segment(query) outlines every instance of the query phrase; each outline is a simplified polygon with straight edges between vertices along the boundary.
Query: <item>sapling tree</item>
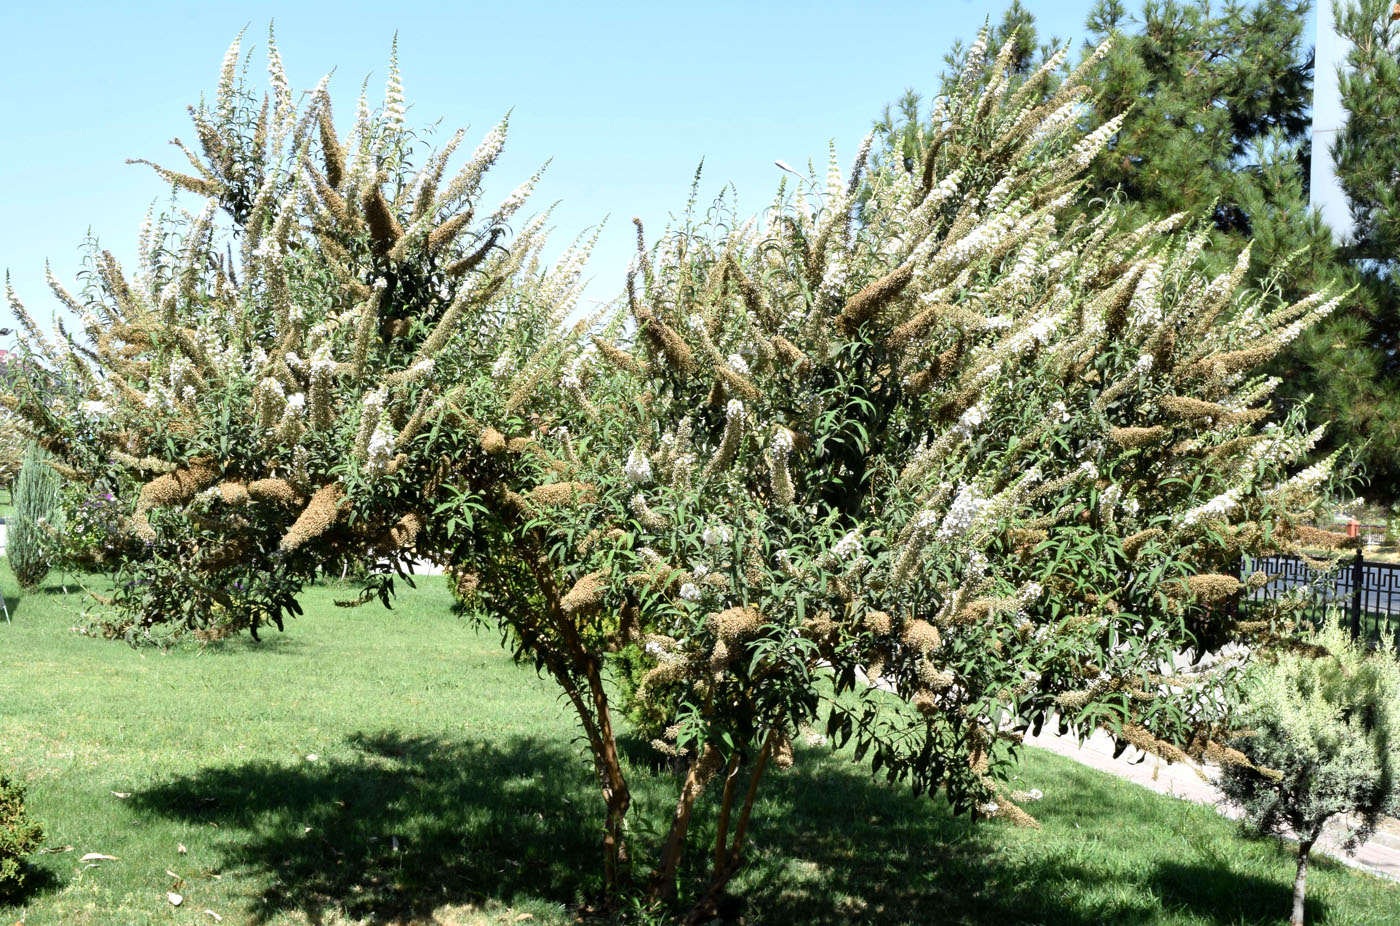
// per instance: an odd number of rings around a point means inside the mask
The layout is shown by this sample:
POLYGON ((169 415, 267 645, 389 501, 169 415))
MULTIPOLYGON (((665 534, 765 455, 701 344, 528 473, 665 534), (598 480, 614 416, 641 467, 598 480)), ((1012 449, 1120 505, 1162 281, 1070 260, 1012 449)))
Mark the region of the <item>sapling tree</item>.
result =
POLYGON ((861 145, 853 169, 784 187, 761 222, 688 220, 639 254, 627 286, 626 325, 616 321, 559 379, 567 398, 540 436, 483 431, 482 445, 526 461, 536 476, 500 497, 494 530, 524 552, 525 571, 480 537, 456 553, 463 581, 489 601, 519 647, 559 678, 584 720, 607 797, 609 878, 625 878, 627 793, 599 665, 615 649, 642 675, 634 697, 671 715, 656 745, 686 770, 669 830, 656 851, 649 892, 660 901, 672 891, 698 798, 709 785, 718 791, 710 884, 694 911, 705 916, 741 862, 755 798, 767 770, 792 764, 794 739, 824 716, 830 735, 891 780, 946 794, 956 809, 1032 822, 1005 782, 1021 732, 1050 718, 1080 733, 1099 726, 1158 755, 1249 761, 1221 744, 1217 706, 1237 675, 1238 659, 1188 668, 1178 655, 1187 645, 1213 651, 1268 624, 1239 625, 1220 606, 1243 587, 1228 571, 1241 552, 1288 547, 1331 462, 1288 473, 1319 436, 1297 418, 1264 426, 1275 381, 1254 371, 1337 304, 1323 294, 1285 305, 1273 290, 1241 290, 1248 252, 1213 278, 1200 269, 1208 233, 1181 215, 1133 229, 1117 211, 1079 201, 1081 172, 1112 137, 1116 122, 1083 136, 1074 126, 1095 57, 1047 95, 1039 90, 1064 53, 1015 89, 1007 80, 1013 45, 986 62, 984 36, 909 164, 902 150, 880 152, 880 171, 867 172, 871 141, 861 145))
POLYGON ((1303 926, 1309 856, 1329 820, 1339 815, 1355 815, 1356 825, 1349 830, 1343 847, 1352 852, 1372 835, 1382 817, 1400 815, 1400 666, 1388 637, 1375 652, 1363 642, 1353 642, 1336 614, 1307 641, 1310 646, 1259 662, 1250 673, 1238 719, 1242 729, 1234 745, 1257 765, 1277 771, 1277 776, 1264 775, 1246 765, 1225 765, 1220 783, 1226 798, 1241 807, 1248 822, 1263 833, 1293 832, 1299 842, 1291 924, 1303 926))
POLYGON ((92 272, 76 295, 50 275, 51 289, 83 327, 50 339, 10 291, 27 362, 12 402, 28 428, 86 493, 70 502, 107 535, 87 544, 117 571, 115 631, 135 640, 164 625, 216 634, 281 622, 303 584, 325 565, 368 553, 381 564, 369 590, 388 598, 393 570, 431 549, 430 518, 459 504, 471 510, 478 447, 462 448, 448 423, 511 415, 552 383, 538 374, 576 338, 561 322, 573 304, 585 242, 547 273, 536 262, 546 219, 539 217, 510 232, 539 174, 492 209, 482 202, 482 177, 499 157, 508 124, 494 127, 459 168, 447 167, 466 136, 461 131, 431 150, 406 128, 400 74, 392 60, 383 105, 373 110, 362 94, 348 136, 338 134, 325 81, 298 100, 289 87, 275 42, 268 36, 269 96, 252 92, 237 40, 228 51, 213 102, 191 109, 197 145, 175 142, 191 163, 188 174, 154 165, 157 174, 203 202, 148 217, 141 234, 138 267, 128 273, 107 250, 93 249, 92 272), (531 359, 520 370, 489 371, 504 344, 531 359), (92 516, 93 506, 122 509, 125 520, 92 516))

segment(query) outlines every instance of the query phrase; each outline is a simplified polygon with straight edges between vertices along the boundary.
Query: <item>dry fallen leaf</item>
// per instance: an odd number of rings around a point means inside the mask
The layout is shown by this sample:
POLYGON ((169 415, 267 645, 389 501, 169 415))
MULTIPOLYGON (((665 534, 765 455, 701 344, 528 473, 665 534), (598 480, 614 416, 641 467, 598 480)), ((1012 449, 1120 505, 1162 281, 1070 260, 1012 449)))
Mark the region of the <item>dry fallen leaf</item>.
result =
POLYGON ((533 914, 526 913, 522 913, 516 917, 516 922, 520 922, 527 921, 535 919, 534 918, 533 914))
POLYGON ((178 906, 183 903, 183 896, 174 892, 167 892, 167 898, 171 905, 178 906))
POLYGON ((174 872, 169 869, 165 869, 165 873, 174 879, 179 880, 181 876, 174 872))
POLYGON ((132 792, 128 792, 110 791, 114 796, 120 799, 126 799, 132 796, 132 792))
POLYGON ((202 912, 213 918, 217 922, 222 922, 223 917, 210 909, 206 909, 202 912))
POLYGON ((115 861, 120 859, 116 857, 100 853, 87 853, 80 858, 81 862, 98 861, 115 861))

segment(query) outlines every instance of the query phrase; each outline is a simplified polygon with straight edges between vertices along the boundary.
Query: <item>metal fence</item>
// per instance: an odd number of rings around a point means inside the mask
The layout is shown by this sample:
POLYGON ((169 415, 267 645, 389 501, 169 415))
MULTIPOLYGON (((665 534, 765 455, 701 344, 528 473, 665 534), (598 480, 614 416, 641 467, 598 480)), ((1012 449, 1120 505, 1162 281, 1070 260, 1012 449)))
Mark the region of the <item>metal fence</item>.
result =
POLYGON ((1301 590, 1302 607, 1297 617, 1318 625, 1329 609, 1336 609, 1347 623, 1355 639, 1363 635, 1372 640, 1378 640, 1381 634, 1389 634, 1400 646, 1400 565, 1366 560, 1360 551, 1325 572, 1313 569, 1306 561, 1294 556, 1244 557, 1241 563, 1241 579, 1261 569, 1271 578, 1268 584, 1248 594, 1241 604, 1247 610, 1252 603, 1275 599, 1301 590))

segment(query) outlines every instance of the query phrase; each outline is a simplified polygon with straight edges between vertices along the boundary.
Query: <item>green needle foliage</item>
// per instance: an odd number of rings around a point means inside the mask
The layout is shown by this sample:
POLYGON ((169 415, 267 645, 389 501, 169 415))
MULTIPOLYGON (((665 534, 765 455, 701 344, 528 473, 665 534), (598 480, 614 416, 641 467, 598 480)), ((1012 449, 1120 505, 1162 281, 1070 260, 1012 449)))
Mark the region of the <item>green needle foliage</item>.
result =
MULTIPOLYGON (((1325 287, 1341 292, 1361 284, 1329 319, 1299 336, 1270 367, 1284 381, 1278 393, 1284 407, 1310 399, 1312 414, 1331 423, 1318 452, 1353 446, 1376 494, 1388 500, 1400 484, 1400 396, 1394 349, 1400 316, 1389 271, 1393 247, 1378 266, 1355 262, 1351 249, 1334 247, 1330 232, 1308 205, 1312 79, 1310 3, 1305 0, 1259 0, 1222 4, 1200 0, 1145 2, 1138 10, 1119 0, 1098 0, 1086 18, 1085 56, 1103 39, 1117 34, 1112 50, 1096 64, 1089 80, 1094 92, 1076 116, 1085 131, 1122 118, 1110 155, 1097 159, 1087 171, 1088 195, 1113 199, 1136 221, 1151 221, 1182 211, 1209 215, 1212 244, 1203 258, 1218 273, 1240 249, 1252 246, 1246 286, 1276 286, 1289 301, 1325 287)), ((1383 0, 1370 0, 1339 20, 1344 34, 1358 41, 1352 76, 1343 81, 1345 106, 1357 110, 1354 142, 1341 141, 1339 172, 1356 209, 1381 216, 1394 197, 1395 147, 1364 142, 1385 136, 1385 112, 1396 105, 1394 40, 1383 0)), ((1022 78, 1054 49, 1038 42, 1033 17, 1014 2, 994 33, 994 40, 1015 39, 1013 79, 1022 78)), ((910 94, 876 126, 902 139, 906 156, 923 120, 916 95, 910 94)), ((960 66, 964 50, 956 48, 951 59, 960 66)))
POLYGON ((1400 664, 1388 639, 1376 653, 1352 639, 1336 618, 1308 641, 1312 648, 1283 655, 1254 669, 1245 690, 1246 698, 1239 720, 1246 731, 1235 743, 1256 765, 1272 770, 1267 775, 1243 765, 1226 765, 1220 782, 1226 798, 1242 807, 1250 824, 1263 832, 1276 833, 1290 829, 1300 840, 1292 923, 1302 926, 1309 854, 1328 820, 1343 814, 1355 815, 1357 823, 1345 842, 1349 852, 1368 839, 1383 816, 1400 814, 1400 664))
POLYGON ((22 867, 25 858, 39 846, 44 837, 43 828, 26 815, 24 804, 24 789, 5 775, 0 774, 0 899, 10 895, 23 885, 24 877, 22 867))
MULTIPOLYGON (((1121 188, 1131 208, 1148 217, 1184 210, 1196 214, 1209 209, 1216 229, 1232 236, 1250 236, 1268 197, 1249 206, 1261 191, 1259 148, 1271 140, 1293 145, 1303 139, 1310 123, 1312 72, 1307 46, 1307 0, 1257 0, 1248 3, 1168 2, 1144 4, 1139 17, 1131 17, 1122 0, 1098 0, 1086 18, 1089 43, 1124 33, 1095 75, 1095 122, 1129 113, 1113 153, 1095 165, 1092 182, 1099 189, 1121 188)), ((1281 254, 1255 253, 1255 272, 1281 254)), ((1299 157, 1296 149, 1283 148, 1281 155, 1299 157)))
POLYGON ((21 587, 25 589, 35 589, 49 572, 64 519, 60 503, 61 477, 51 465, 49 455, 40 446, 32 445, 27 451, 13 490, 14 513, 7 521, 7 557, 21 587))
POLYGON ((1396 155, 1377 142, 1393 136, 1394 126, 1400 117, 1400 27, 1391 17, 1393 4, 1380 0, 1359 0, 1335 4, 1337 31, 1351 46, 1340 76, 1343 102, 1348 118, 1335 143, 1336 171, 1349 201, 1354 225, 1350 257, 1392 267, 1400 254, 1400 194, 1395 185, 1396 155))
POLYGON ((1400 261, 1400 195, 1397 191, 1400 155, 1386 140, 1393 139, 1400 120, 1400 23, 1392 19, 1392 4, 1379 0, 1357 0, 1334 5, 1337 32, 1351 44, 1344 67, 1340 68, 1340 86, 1346 119, 1332 148, 1337 176, 1348 201, 1354 228, 1339 252, 1360 281, 1357 298, 1365 324, 1358 324, 1352 344, 1362 340, 1372 348, 1369 358, 1331 371, 1337 390, 1351 393, 1349 400, 1358 410, 1356 417, 1369 425, 1360 436, 1370 441, 1373 484, 1385 498, 1390 486, 1400 485, 1400 352, 1400 283, 1396 276, 1400 261))

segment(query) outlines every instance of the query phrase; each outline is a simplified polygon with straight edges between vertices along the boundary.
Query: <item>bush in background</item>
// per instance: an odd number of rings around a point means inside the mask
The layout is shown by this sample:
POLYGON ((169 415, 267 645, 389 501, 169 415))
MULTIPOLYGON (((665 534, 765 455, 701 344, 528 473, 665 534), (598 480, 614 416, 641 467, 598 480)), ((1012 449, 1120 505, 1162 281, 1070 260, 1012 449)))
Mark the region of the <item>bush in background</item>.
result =
POLYGON ((73 557, 117 573, 106 634, 138 642, 187 631, 216 636, 276 623, 297 612, 296 594, 319 574, 342 575, 347 562, 373 563, 365 598, 389 599, 394 577, 434 546, 433 527, 449 510, 470 510, 490 481, 474 422, 522 416, 553 383, 542 374, 576 339, 560 323, 573 309, 586 243, 567 251, 555 269, 541 270, 537 253, 546 236, 545 218, 518 220, 538 176, 527 179, 494 208, 482 201, 481 183, 506 142, 506 121, 491 129, 455 172, 448 166, 467 135, 458 131, 430 151, 404 122, 404 94, 397 65, 392 62, 382 107, 360 99, 348 134, 337 133, 325 81, 305 95, 292 93, 271 35, 267 50, 270 97, 249 86, 239 41, 229 49, 212 101, 191 110, 199 150, 189 149, 193 174, 154 167, 191 204, 147 217, 131 271, 106 251, 93 251, 93 284, 74 294, 53 278, 53 293, 82 325, 73 338, 50 340, 11 292, 23 365, 9 403, 66 477, 84 489, 67 499, 76 526, 73 557), (491 368, 504 346, 529 359, 518 369, 491 368), (456 422, 469 422, 470 447, 461 445, 456 422))
POLYGON ((0 773, 0 898, 13 893, 23 884, 22 863, 25 857, 37 847, 44 837, 42 827, 27 816, 24 807, 24 792, 22 787, 0 773))
POLYGON ((27 450, 13 493, 14 513, 8 522, 7 555, 12 569, 21 587, 29 590, 37 587, 50 570, 54 547, 54 532, 61 519, 59 500, 61 476, 46 463, 48 456, 40 447, 32 446, 27 450))
POLYGON ((1302 924, 1309 854, 1327 821, 1337 814, 1356 814, 1360 821, 1344 845, 1351 852, 1372 835, 1382 815, 1400 815, 1400 666, 1388 641, 1378 653, 1352 641, 1338 621, 1333 620, 1309 640, 1312 650, 1285 655, 1256 669, 1239 719, 1247 732, 1235 743, 1260 769, 1231 764, 1223 768, 1222 789, 1229 800, 1243 808, 1248 822, 1262 832, 1279 833, 1290 828, 1300 841, 1291 923, 1302 924))

